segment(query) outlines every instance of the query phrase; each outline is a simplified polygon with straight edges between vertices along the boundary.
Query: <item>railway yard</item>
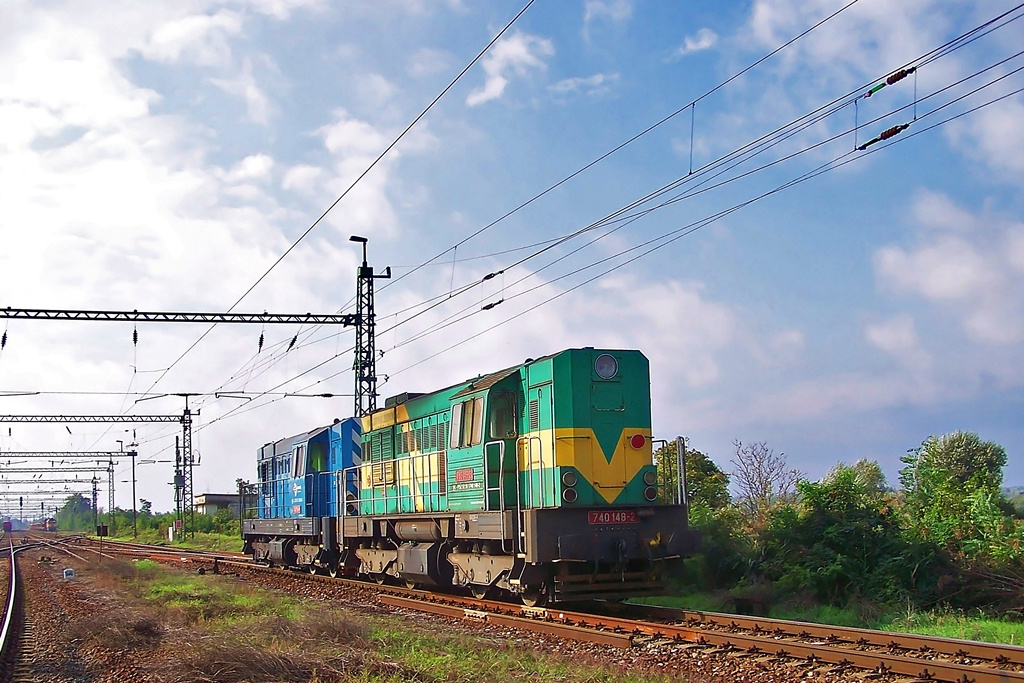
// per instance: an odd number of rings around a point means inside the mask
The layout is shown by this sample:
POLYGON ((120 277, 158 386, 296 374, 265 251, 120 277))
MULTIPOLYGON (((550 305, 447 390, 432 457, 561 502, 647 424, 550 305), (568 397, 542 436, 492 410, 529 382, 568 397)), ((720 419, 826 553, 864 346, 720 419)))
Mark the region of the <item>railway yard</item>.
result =
MULTIPOLYGON (((9 548, 18 552, 15 604, 6 603, 3 681, 73 681, 450 680, 523 680, 540 675, 528 665, 478 671, 410 666, 382 640, 369 637, 363 619, 384 625, 384 630, 407 629, 443 639, 438 647, 460 651, 505 651, 516 661, 537 663, 547 671, 568 663, 581 669, 558 673, 558 680, 680 680, 698 683, 725 681, 971 681, 978 683, 1024 681, 1024 648, 624 604, 592 603, 572 611, 562 608, 533 608, 460 596, 440 596, 404 587, 370 584, 254 565, 244 557, 87 540, 15 534, 9 548), (213 636, 214 615, 199 611, 187 619, 162 620, 139 610, 129 597, 139 559, 173 568, 164 570, 240 592, 264 591, 293 600, 305 614, 332 615, 306 629, 313 637, 301 652, 276 653, 274 632, 224 642, 248 642, 254 653, 222 652, 217 656, 199 656, 198 643, 213 636)), ((4 560, 3 578, 10 587, 11 562, 4 560)))

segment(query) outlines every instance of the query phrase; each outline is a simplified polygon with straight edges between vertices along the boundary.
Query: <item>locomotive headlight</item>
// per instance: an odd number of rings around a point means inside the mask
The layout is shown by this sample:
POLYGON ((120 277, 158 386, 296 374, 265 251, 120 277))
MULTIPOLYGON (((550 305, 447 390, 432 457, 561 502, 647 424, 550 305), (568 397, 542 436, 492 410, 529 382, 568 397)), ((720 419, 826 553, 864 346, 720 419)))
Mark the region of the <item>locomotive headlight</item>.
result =
POLYGON ((575 486, 578 480, 576 473, 570 470, 563 473, 561 478, 563 485, 567 487, 571 487, 575 486))
POLYGON ((617 375, 618 369, 618 362, 614 357, 608 354, 601 354, 595 359, 594 367, 596 374, 602 379, 608 380, 613 378, 617 375))
POLYGON ((648 470, 643 476, 644 483, 649 486, 653 486, 655 484, 657 477, 656 472, 652 470, 648 470))
POLYGON ((563 499, 568 503, 573 503, 578 499, 578 495, 575 489, 571 488, 567 488, 563 490, 562 495, 563 499))
POLYGON ((649 486, 645 488, 644 497, 649 501, 654 501, 657 497, 657 490, 654 486, 649 486))

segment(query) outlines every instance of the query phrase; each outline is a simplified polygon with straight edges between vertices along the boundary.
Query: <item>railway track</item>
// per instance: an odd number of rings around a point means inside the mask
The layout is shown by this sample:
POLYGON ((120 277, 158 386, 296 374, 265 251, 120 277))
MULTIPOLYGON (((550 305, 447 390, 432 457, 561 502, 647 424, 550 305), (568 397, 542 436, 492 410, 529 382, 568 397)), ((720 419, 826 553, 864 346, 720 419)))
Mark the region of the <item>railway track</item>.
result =
POLYGON ((17 683, 38 681, 38 663, 46 658, 40 653, 35 633, 31 595, 27 595, 26 585, 19 564, 19 557, 24 551, 36 549, 44 545, 31 538, 22 536, 20 544, 15 544, 13 536, 5 535, 5 545, 2 549, 4 573, 3 580, 7 588, 0 626, 0 678, 7 683, 17 683))
POLYGON ((889 675, 917 681, 947 681, 951 683, 1024 683, 1024 648, 1012 646, 770 619, 636 605, 590 604, 575 611, 559 608, 539 608, 391 586, 374 586, 363 582, 270 568, 252 563, 239 554, 217 553, 107 542, 108 551, 123 555, 145 556, 164 561, 189 562, 202 569, 287 576, 291 580, 346 584, 379 592, 378 602, 394 609, 409 610, 499 627, 514 628, 570 640, 595 643, 621 649, 642 647, 653 656, 669 658, 696 647, 727 656, 757 657, 831 671, 860 671, 870 676, 889 675))

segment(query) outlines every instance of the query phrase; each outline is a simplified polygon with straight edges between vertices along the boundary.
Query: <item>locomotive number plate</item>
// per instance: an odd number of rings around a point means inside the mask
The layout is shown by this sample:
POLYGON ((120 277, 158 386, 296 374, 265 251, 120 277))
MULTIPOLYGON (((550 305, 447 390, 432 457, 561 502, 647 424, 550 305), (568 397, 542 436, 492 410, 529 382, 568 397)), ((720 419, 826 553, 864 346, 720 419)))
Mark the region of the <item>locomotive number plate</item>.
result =
POLYGON ((632 510, 620 510, 596 511, 592 510, 588 512, 588 520, 590 525, 623 524, 632 524, 640 522, 637 512, 632 510))

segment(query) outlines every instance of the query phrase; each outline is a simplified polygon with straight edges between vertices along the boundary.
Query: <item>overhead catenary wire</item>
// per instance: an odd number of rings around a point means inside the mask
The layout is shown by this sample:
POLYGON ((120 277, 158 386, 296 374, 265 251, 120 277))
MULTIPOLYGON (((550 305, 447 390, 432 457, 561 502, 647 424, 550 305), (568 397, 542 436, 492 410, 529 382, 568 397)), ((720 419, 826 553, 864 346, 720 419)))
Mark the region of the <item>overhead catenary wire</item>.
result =
MULTIPOLYGON (((519 266, 565 242, 615 221, 631 220, 633 215, 641 215, 739 180, 791 159, 855 131, 846 131, 795 153, 787 155, 723 181, 700 188, 704 184, 798 133, 850 104, 849 97, 854 103, 861 88, 856 88, 847 95, 813 112, 814 116, 800 124, 800 119, 786 125, 791 129, 781 128, 727 155, 699 170, 697 176, 702 175, 730 161, 731 165, 726 166, 697 185, 697 189, 679 195, 637 214, 625 213, 695 178, 690 173, 677 179, 586 226, 561 237, 533 253, 499 269, 496 273, 504 273, 513 268, 519 266)), ((929 95, 927 99, 952 88, 1022 55, 1017 53, 978 72, 955 82, 929 95)), ((395 325, 406 323, 452 298, 439 296, 434 299, 436 305, 427 307, 395 325)), ((869 125, 912 106, 916 109, 919 100, 915 99, 913 104, 901 107, 864 124, 869 125)), ((517 284, 566 257, 562 256, 545 266, 525 275, 511 284, 517 284)), ((466 286, 471 288, 484 280, 478 279, 466 286)), ((625 226, 621 225, 608 232, 613 232, 625 226)), ((578 248, 568 254, 577 253, 578 248)))
MULTIPOLYGON (((661 236, 634 246, 610 256, 597 260, 568 273, 546 281, 528 289, 505 297, 505 300, 513 300, 543 287, 549 286, 561 280, 607 262, 620 256, 658 241, 666 236, 682 231, 696 230, 733 212, 739 208, 747 206, 750 202, 743 202, 719 214, 715 214, 712 221, 702 219, 661 236)), ((756 172, 761 171, 845 137, 851 131, 843 131, 826 139, 786 156, 713 186, 697 191, 702 192, 728 183, 756 172)), ((473 310, 476 306, 467 306, 444 320, 406 340, 401 345, 407 344, 446 328, 483 311, 473 310), (467 314, 458 318, 459 313, 467 314)), ((1004 80, 1009 77, 1024 70, 1024 65, 1006 73, 962 95, 931 110, 920 117, 922 119, 938 112, 1004 80)), ((950 89, 1011 60, 1024 55, 1024 50, 1014 55, 945 87, 928 96, 925 100, 950 89)), ((634 214, 622 217, 626 223, 634 221, 658 209, 694 195, 690 194, 672 199, 634 214)), ((905 105, 876 118, 873 122, 879 121, 895 113, 915 105, 905 105)), ((803 180, 797 179, 766 195, 757 197, 758 200, 803 180)), ((597 237, 582 248, 623 227, 621 225, 597 237)), ((517 284, 536 275, 544 268, 524 276, 513 284, 517 284)), ((893 135, 885 136, 879 135, 879 142, 890 139, 893 135)), ((863 145, 852 151, 864 151, 868 145, 863 145)), ((991 103, 1006 99, 1001 97, 991 103)), ((824 166, 835 163, 834 159, 824 166)), ((812 177, 821 174, 818 170, 812 177)), ((626 263, 631 263, 633 259, 626 263)))
MULTIPOLYGON (((1024 7, 1024 3, 1015 6, 965 33, 958 36, 891 72, 896 73, 915 64, 921 65, 928 64, 986 35, 1019 18, 1011 16, 1024 7)), ((465 238, 446 250, 386 284, 382 289, 428 265, 448 251, 453 251, 459 246, 518 211, 632 142, 689 108, 689 103, 583 167, 465 238)), ((826 17, 716 86, 695 100, 692 104, 700 101, 820 26, 854 4, 851 2, 826 17)), ((438 294, 422 303, 406 308, 402 312, 419 307, 425 307, 422 313, 435 308, 431 303, 443 302, 474 288, 481 281, 475 280, 456 289, 453 282, 449 291, 438 294)), ((560 243, 576 233, 544 242, 545 246, 560 243)), ((784 127, 751 143, 751 146, 761 144, 772 135, 784 129, 784 127)), ((714 163, 722 163, 729 159, 728 155, 714 163)), ((591 228, 600 227, 601 222, 596 222, 591 228)), ((825 104, 815 114, 830 106, 825 104)), ((844 97, 853 96, 860 88, 844 97)), ((842 98, 837 98, 831 105, 838 103, 842 98)), ((714 166, 710 163, 705 170, 714 166)))
MULTIPOLYGON (((318 363, 314 368, 311 368, 305 372, 291 379, 290 381, 293 381, 298 378, 305 375, 306 374, 310 371, 314 369, 319 369, 317 368, 321 367, 328 362, 338 355, 342 355, 340 354, 336 354, 335 356, 329 359, 328 359, 322 363, 318 363)), ((246 410, 247 413, 249 411, 247 410, 255 409, 255 407, 251 407, 246 410)), ((286 382, 281 385, 288 383, 286 382)), ((395 374, 397 373, 393 373, 391 374, 395 374)))
POLYGON ((660 127, 734 81, 856 4, 860 0, 852 0, 792 38, 719 83, 695 99, 647 127, 515 207, 414 268, 384 285, 382 289, 395 284, 399 281, 428 265, 450 251, 455 251, 461 246, 535 202, 660 127))
MULTIPOLYGON (((845 165, 845 161, 844 164, 841 165, 845 165)), ((474 285, 477 283, 473 283, 474 285)), ((397 373, 392 373, 395 374, 397 373)), ((336 355, 335 357, 337 357, 336 355)), ((916 100, 915 101, 916 103, 916 100)), ((872 151, 873 151, 873 150, 872 149, 872 151)), ((340 355, 340 354, 339 353, 339 355, 340 355)))
MULTIPOLYGON (((628 250, 633 251, 646 246, 651 247, 623 262, 613 265, 599 273, 480 331, 458 341, 391 374, 395 376, 511 322, 608 274, 617 270, 722 218, 763 199, 875 153, 964 116, 1004 100, 1009 97, 1024 92, 1024 88, 1019 88, 924 128, 904 138, 893 140, 883 146, 874 148, 856 155, 850 150, 778 186, 724 210, 628 250)), ((245 408, 237 411, 235 415, 266 407, 282 399, 276 398, 258 405, 246 404, 245 408)), ((918 118, 923 118, 951 106, 954 102, 947 102, 918 118)), ((346 370, 308 385, 302 391, 350 370, 346 370)), ((226 414, 214 419, 210 424, 234 416, 226 414)), ((977 92, 980 88, 956 99, 959 101, 977 92)))
MULTIPOLYGON (((719 83, 692 101, 633 136, 525 202, 461 240, 451 247, 422 263, 382 286, 382 290, 432 263, 449 251, 453 252, 452 267, 452 282, 447 296, 440 294, 430 299, 431 302, 443 301, 447 298, 452 298, 473 288, 477 283, 469 283, 456 291, 454 284, 454 268, 458 247, 546 195, 667 122, 729 84, 818 28, 858 2, 860 0, 852 0, 844 6, 833 12, 795 36, 719 83)), ((351 305, 353 298, 343 309, 351 305)), ((429 306, 424 312, 437 306, 429 306)))
MULTIPOLYGON (((319 225, 323 220, 378 164, 416 125, 461 79, 516 22, 537 0, 528 0, 520 10, 446 86, 352 182, 340 195, 271 265, 226 311, 231 312, 319 225)), ((174 361, 169 365, 167 371, 173 368, 215 328, 217 324, 212 324, 174 361)), ((166 376, 166 372, 155 380, 150 390, 166 376)))

